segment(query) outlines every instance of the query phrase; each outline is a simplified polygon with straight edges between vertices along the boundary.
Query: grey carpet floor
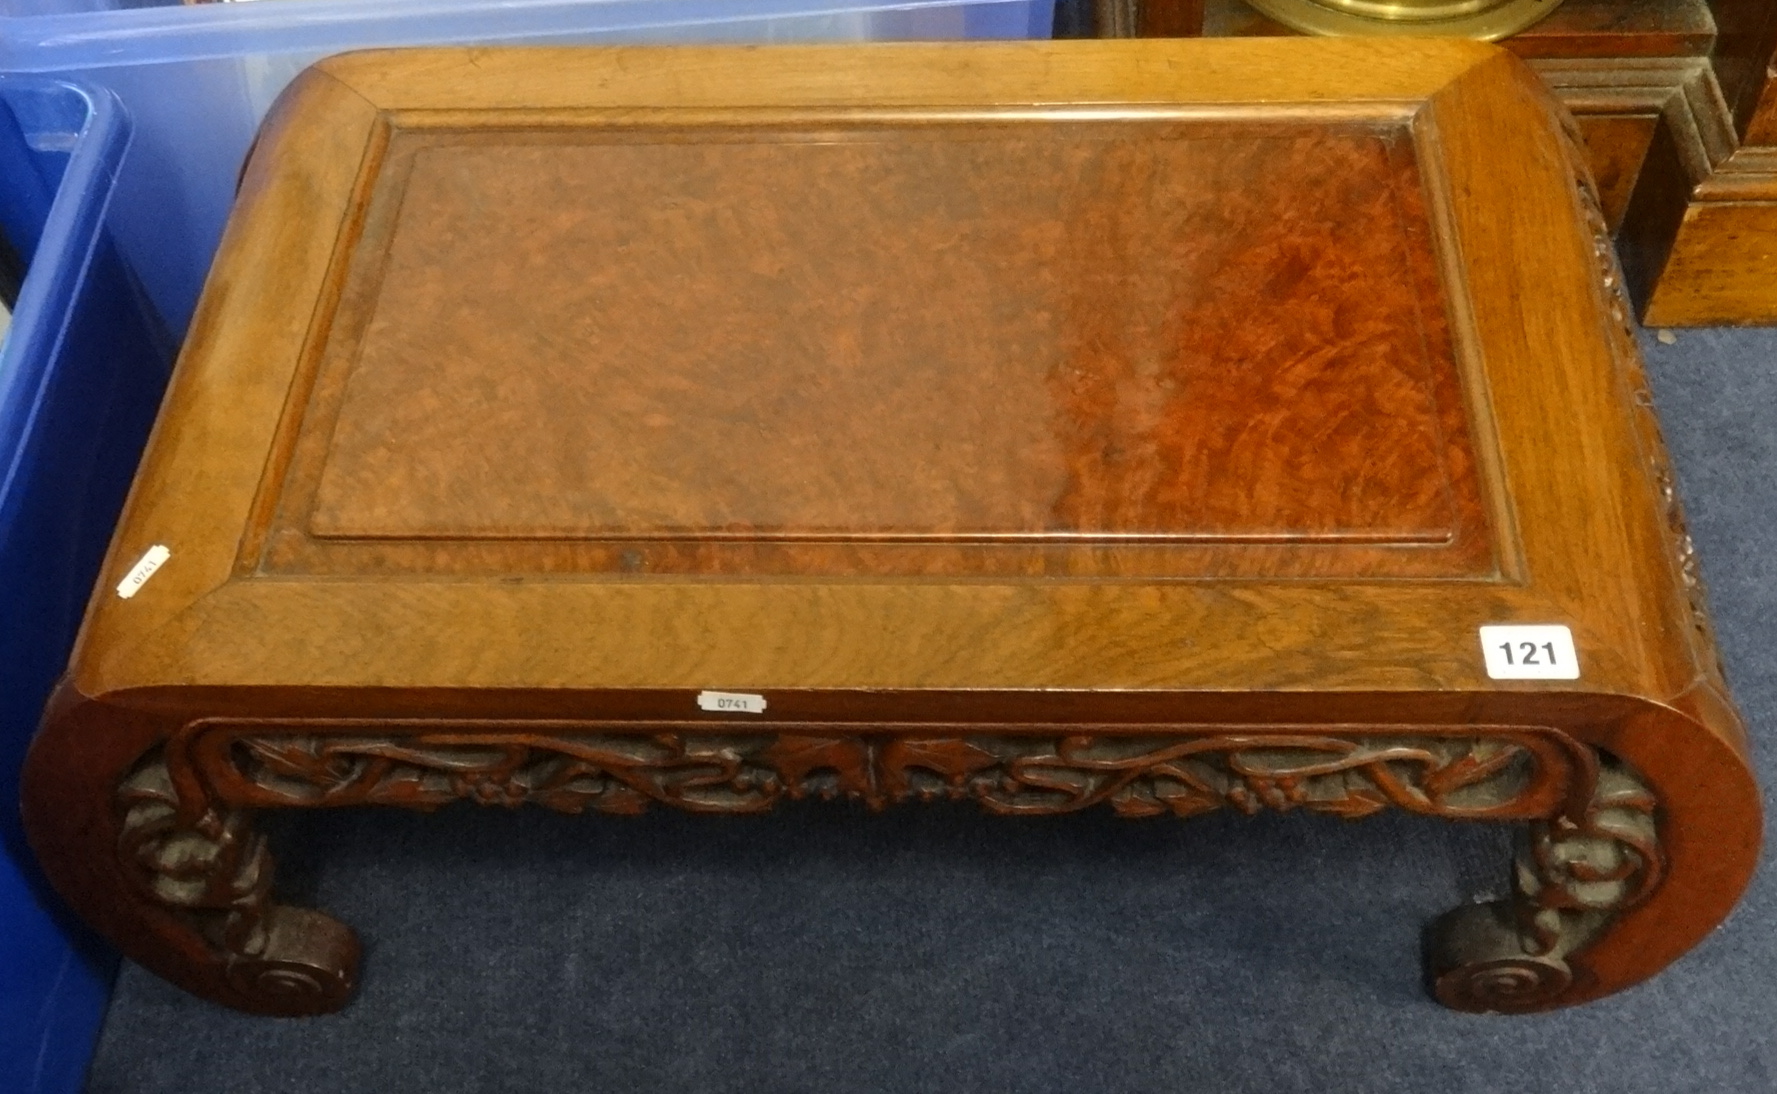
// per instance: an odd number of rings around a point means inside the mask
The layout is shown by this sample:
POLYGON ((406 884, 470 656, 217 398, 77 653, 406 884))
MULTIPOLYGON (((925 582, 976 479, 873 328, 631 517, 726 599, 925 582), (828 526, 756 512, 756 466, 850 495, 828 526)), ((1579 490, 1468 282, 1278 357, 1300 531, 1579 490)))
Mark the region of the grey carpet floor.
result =
MULTIPOLYGON (((1422 994, 1417 965, 1420 924, 1499 879, 1499 833, 1395 816, 1351 824, 1304 816, 1129 822, 1098 814, 1010 823, 957 807, 906 808, 880 816, 828 805, 751 818, 561 818, 535 811, 446 810, 430 819, 380 811, 299 817, 283 834, 288 877, 362 933, 368 947, 362 995, 344 1014, 307 1020, 250 1019, 197 1000, 126 964, 90 1077, 90 1094, 254 1094, 258 1092, 1185 1091, 1249 1092, 1777 1092, 1777 878, 1767 864, 1730 922, 1653 982, 1587 1007, 1528 1018, 1473 1017, 1443 1011, 1422 994)), ((1676 346, 1647 343, 1657 398, 1689 508, 1735 694, 1753 728, 1766 787, 1777 782, 1777 331, 1680 331, 1676 346)))

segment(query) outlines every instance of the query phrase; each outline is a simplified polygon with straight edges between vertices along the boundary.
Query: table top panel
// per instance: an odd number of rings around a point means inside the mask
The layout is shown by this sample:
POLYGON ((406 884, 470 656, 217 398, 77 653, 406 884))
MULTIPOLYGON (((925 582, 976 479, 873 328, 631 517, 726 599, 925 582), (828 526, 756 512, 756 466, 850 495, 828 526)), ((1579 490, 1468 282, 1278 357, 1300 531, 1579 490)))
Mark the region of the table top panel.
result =
POLYGON ((716 574, 1362 575, 1380 570, 1475 576, 1493 564, 1412 135, 1403 123, 976 119, 953 123, 633 124, 397 129, 381 164, 270 540, 270 570, 533 570, 716 574))
POLYGON ((493 694, 564 695, 618 718, 680 712, 699 688, 758 691, 792 717, 900 717, 913 695, 1090 692, 1092 710, 1134 691, 1198 696, 1163 718, 1220 717, 1202 695, 1438 694, 1442 718, 1475 718, 1474 695, 1523 696, 1484 717, 1522 725, 1572 713, 1559 689, 1672 697, 1694 684, 1707 628, 1608 253, 1574 147, 1536 78, 1500 52, 1467 43, 1149 42, 873 49, 424 51, 338 57, 302 77, 267 124, 96 596, 73 671, 85 692, 206 687, 377 689, 454 717, 493 694), (1488 677, 1476 628, 1510 622, 1568 625, 1584 670, 1580 681, 1526 683, 1488 677), (145 556, 165 563, 127 599, 108 595, 145 556))

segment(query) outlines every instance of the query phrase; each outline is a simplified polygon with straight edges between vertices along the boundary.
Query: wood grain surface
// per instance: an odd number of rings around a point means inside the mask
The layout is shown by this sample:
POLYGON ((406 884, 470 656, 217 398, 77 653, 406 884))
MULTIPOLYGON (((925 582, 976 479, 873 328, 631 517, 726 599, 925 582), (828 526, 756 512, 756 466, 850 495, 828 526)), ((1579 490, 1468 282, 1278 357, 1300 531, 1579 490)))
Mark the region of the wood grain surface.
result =
POLYGON ((1054 129, 1022 122, 747 130, 638 125, 589 139, 584 129, 397 133, 390 142, 277 510, 264 568, 281 573, 463 569, 718 573, 1322 573, 1488 573, 1493 563, 1408 128, 1134 120, 1054 129), (526 541, 452 552, 462 541, 526 541))
MULTIPOLYGON (((1567 0, 1546 18, 1501 45, 1534 63, 1581 124, 1613 232, 1620 232, 1619 243, 1636 304, 1646 322, 1658 325, 1756 324, 1777 322, 1777 252, 1764 244, 1772 229, 1777 158, 1777 7, 1765 0, 1567 0)), ((1143 33, 1235 37, 1293 35, 1240 0, 1208 0, 1200 22, 1180 20, 1195 2, 1142 0, 1139 18, 1126 21, 1143 33)))
POLYGON ((876 804, 939 794, 1047 812, 1097 801, 1140 815, 1252 804, 1359 814, 1392 805, 1454 817, 1541 815, 1512 902, 1462 911, 1433 929, 1431 980, 1450 1006, 1513 1011, 1583 1002, 1652 976, 1727 914, 1756 861, 1760 810, 1632 334, 1604 213, 1572 133, 1539 80, 1505 51, 1468 43, 1248 41, 761 49, 450 50, 346 55, 305 73, 268 120, 68 673, 28 763, 25 809, 33 841, 62 894, 132 957, 194 991, 260 1013, 319 1013, 349 998, 359 944, 343 924, 277 903, 252 808, 351 801, 745 805, 826 791, 876 804), (1562 623, 1578 648, 1577 680, 1498 681, 1484 667, 1479 626, 1562 623), (153 544, 171 558, 128 600, 111 589, 153 544), (751 694, 760 714, 700 706, 706 689, 751 694))

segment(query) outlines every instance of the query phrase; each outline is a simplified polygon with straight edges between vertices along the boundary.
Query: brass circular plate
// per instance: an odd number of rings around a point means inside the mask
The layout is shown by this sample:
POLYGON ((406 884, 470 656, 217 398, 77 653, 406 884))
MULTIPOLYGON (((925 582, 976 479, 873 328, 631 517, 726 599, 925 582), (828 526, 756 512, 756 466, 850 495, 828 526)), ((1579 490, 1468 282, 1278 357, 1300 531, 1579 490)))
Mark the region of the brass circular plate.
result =
POLYGON ((1479 11, 1439 18, 1435 17, 1463 4, 1427 3, 1423 0, 1397 0, 1393 3, 1358 0, 1366 8, 1376 11, 1378 15, 1362 15, 1339 9, 1340 0, 1246 0, 1252 7, 1279 23, 1305 33, 1328 36, 1434 36, 1497 40, 1524 30, 1557 9, 1562 0, 1502 0, 1479 11))

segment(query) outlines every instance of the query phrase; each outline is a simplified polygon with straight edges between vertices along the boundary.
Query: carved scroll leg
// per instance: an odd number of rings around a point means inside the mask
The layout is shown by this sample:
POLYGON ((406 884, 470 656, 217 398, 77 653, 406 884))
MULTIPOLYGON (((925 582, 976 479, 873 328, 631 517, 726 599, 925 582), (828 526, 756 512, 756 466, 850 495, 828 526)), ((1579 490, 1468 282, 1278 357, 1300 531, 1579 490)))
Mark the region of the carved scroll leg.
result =
POLYGON ((1525 1012, 1560 1006, 1577 983, 1575 968, 1568 960, 1601 936, 1618 914, 1643 900, 1659 882, 1664 861, 1657 837, 1654 796, 1624 764, 1603 756, 1591 799, 1575 813, 1535 824, 1516 864, 1513 895, 1507 900, 1461 907, 1437 919, 1427 930, 1427 970, 1435 997, 1453 1009, 1476 1012, 1525 1012))
POLYGON ((264 837, 252 827, 250 813, 212 803, 183 800, 164 761, 154 756, 137 767, 118 789, 117 804, 122 814, 118 853, 142 897, 169 913, 198 936, 214 967, 204 971, 221 980, 209 996, 258 1013, 288 1016, 313 1015, 337 1010, 347 1002, 355 987, 360 947, 351 929, 315 911, 274 904, 270 894, 274 865, 264 837))

